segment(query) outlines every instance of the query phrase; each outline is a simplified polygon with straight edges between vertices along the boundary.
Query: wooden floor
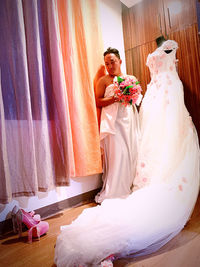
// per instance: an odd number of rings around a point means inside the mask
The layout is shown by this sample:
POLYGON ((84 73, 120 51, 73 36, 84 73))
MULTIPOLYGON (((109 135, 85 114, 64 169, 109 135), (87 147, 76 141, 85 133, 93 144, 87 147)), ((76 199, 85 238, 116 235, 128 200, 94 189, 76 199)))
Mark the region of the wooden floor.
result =
MULTIPOLYGON (((60 226, 71 223, 82 211, 85 208, 95 206, 95 203, 84 204, 84 205, 66 210, 48 219, 47 220, 50 226, 49 232, 40 239, 40 241, 34 240, 32 244, 27 244, 27 232, 23 232, 23 237, 19 240, 17 235, 10 235, 1 240, 0 251, 0 266, 29 267, 55 267, 54 262, 54 246, 56 242, 56 239, 60 231, 60 226)), ((200 267, 200 197, 198 198, 192 217, 182 232, 157 252, 148 256, 136 258, 137 259, 125 259, 117 260, 114 264, 115 267, 123 267, 121 266, 136 267, 200 267)))

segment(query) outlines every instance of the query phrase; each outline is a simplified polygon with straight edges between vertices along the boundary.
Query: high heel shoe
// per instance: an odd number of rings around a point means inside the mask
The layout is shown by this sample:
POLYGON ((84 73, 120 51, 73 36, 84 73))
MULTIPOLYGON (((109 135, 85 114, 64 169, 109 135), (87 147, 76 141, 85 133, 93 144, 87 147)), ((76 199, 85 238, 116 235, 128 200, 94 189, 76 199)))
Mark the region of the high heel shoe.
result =
MULTIPOLYGON (((18 227, 16 219, 16 213, 18 212, 19 208, 19 207, 15 205, 12 210, 11 213, 12 223, 13 227, 13 231, 14 233, 18 233, 18 227)), ((39 214, 35 214, 35 211, 30 211, 29 213, 33 218, 35 220, 39 222, 40 220, 41 222, 41 218, 39 214)))
MULTIPOLYGON (((28 230, 28 242, 31 243, 32 243, 32 237, 37 237, 38 239, 39 240, 42 235, 46 233, 49 229, 49 225, 48 222, 44 221, 38 221, 39 217, 35 219, 31 215, 31 214, 27 212, 22 209, 18 209, 14 217, 14 224, 13 229, 18 230, 19 237, 21 237, 22 229, 22 223, 23 223, 27 226, 28 230)), ((37 216, 35 215, 33 214, 33 216, 37 216)))
POLYGON ((12 223, 13 227, 13 232, 16 233, 18 232, 16 220, 16 214, 19 209, 17 206, 14 206, 14 207, 11 212, 12 223))
POLYGON ((31 212, 27 212, 33 217, 33 219, 39 222, 40 220, 41 222, 41 216, 39 214, 35 214, 35 211, 29 211, 31 212))

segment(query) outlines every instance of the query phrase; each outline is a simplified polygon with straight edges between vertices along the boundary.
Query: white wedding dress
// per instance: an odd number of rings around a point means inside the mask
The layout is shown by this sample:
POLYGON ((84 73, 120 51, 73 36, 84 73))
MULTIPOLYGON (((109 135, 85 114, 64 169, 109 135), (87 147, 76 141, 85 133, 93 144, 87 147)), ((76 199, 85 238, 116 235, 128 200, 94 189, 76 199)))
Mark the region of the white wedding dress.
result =
POLYGON ((99 266, 104 259, 113 253, 117 257, 131 256, 132 257, 151 253, 159 249, 181 231, 190 217, 198 196, 200 175, 199 170, 199 147, 197 135, 195 128, 184 104, 182 84, 175 69, 175 55, 178 43, 169 40, 148 56, 147 64, 151 71, 152 79, 149 85, 141 106, 141 129, 142 133, 137 168, 137 175, 135 181, 135 187, 139 189, 130 194, 126 199, 107 199, 102 202, 101 206, 85 209, 80 216, 69 225, 64 227, 57 239, 55 250, 55 262, 58 267, 87 266, 99 266), (172 53, 166 54, 165 50, 172 49, 172 53))
MULTIPOLYGON (((100 136, 100 142, 103 153, 103 176, 102 174, 103 185, 101 191, 96 195, 95 200, 96 202, 101 203, 104 199, 111 198, 119 198, 127 197, 131 192, 135 175, 138 150, 139 122, 138 112, 135 106, 129 105, 125 106, 118 102, 112 104, 103 108, 101 113, 100 136)), ((104 97, 109 97, 114 95, 114 84, 110 84, 105 91, 104 97)))

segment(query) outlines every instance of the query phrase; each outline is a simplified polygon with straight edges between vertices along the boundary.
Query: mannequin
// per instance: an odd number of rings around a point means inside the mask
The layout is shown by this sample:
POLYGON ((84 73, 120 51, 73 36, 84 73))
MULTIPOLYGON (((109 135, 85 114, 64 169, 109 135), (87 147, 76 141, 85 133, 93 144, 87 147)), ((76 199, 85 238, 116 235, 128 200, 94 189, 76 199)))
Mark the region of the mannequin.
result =
MULTIPOLYGON (((158 46, 159 48, 164 42, 168 40, 169 39, 167 39, 162 35, 156 38, 157 47, 158 46)), ((168 54, 172 52, 172 49, 166 49, 165 51, 164 49, 165 53, 167 53, 168 54)), ((175 63, 176 69, 178 73, 178 60, 177 58, 175 63)))

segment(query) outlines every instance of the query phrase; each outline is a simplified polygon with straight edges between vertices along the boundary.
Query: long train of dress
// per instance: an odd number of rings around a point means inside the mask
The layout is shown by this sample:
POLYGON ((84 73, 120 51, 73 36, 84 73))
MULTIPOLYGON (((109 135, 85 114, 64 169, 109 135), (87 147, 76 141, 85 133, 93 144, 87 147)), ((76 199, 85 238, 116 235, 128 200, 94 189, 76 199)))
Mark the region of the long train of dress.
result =
POLYGON ((141 118, 141 137, 135 184, 135 188, 140 188, 123 199, 105 199, 100 206, 84 210, 79 217, 63 229, 57 239, 55 251, 55 262, 58 267, 65 266, 99 266, 102 260, 112 254, 118 257, 123 257, 128 255, 137 256, 152 253, 165 244, 181 231, 189 219, 194 208, 199 191, 200 167, 199 161, 200 155, 197 133, 187 110, 184 104, 182 84, 175 69, 175 55, 177 47, 177 43, 173 41, 166 41, 163 45, 148 56, 147 64, 150 69, 152 78, 147 91, 143 100, 140 114, 141 118), (172 53, 166 54, 165 50, 172 49, 172 53))

